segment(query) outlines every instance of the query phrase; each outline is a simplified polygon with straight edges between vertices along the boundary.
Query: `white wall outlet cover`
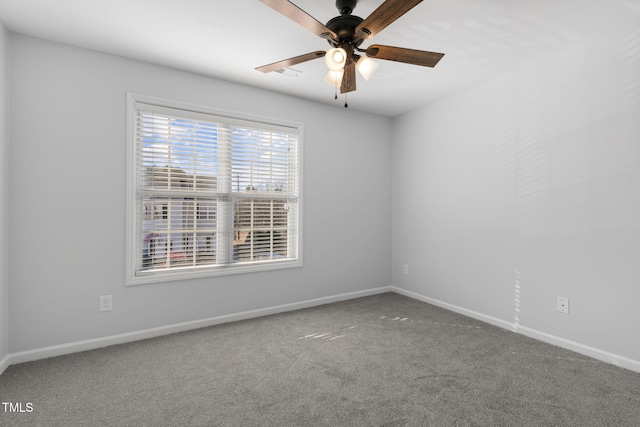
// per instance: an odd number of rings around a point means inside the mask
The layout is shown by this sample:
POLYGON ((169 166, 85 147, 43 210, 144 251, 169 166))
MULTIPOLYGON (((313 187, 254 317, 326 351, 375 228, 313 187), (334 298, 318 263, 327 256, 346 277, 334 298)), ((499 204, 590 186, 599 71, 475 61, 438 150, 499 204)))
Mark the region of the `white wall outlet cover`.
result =
POLYGON ((104 296, 100 296, 100 309, 99 307, 100 312, 111 311, 112 309, 112 295, 108 295, 104 296))
POLYGON ((569 314, 569 299, 565 297, 557 297, 557 311, 565 314, 569 314))

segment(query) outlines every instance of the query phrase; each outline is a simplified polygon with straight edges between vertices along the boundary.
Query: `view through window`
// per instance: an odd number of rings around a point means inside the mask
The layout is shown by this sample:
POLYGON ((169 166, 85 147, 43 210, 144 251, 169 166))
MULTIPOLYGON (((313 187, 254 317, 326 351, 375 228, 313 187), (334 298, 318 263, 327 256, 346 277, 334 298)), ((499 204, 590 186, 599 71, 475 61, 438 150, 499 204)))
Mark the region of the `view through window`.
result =
POLYGON ((299 153, 300 127, 227 116, 191 106, 175 106, 130 95, 131 135, 130 142, 132 193, 129 234, 132 268, 131 283, 171 279, 184 276, 226 274, 238 271, 294 266, 299 264, 299 153))

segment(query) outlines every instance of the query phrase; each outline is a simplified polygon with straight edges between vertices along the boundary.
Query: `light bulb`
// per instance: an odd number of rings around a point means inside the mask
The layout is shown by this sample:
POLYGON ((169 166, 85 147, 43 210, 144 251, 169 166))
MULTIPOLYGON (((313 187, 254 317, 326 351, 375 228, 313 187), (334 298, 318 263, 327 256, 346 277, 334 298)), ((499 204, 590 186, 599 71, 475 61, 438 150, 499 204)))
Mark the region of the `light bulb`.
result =
POLYGON ((342 48, 332 48, 326 52, 325 57, 325 62, 327 66, 330 70, 337 71, 343 69, 347 58, 347 52, 342 48))

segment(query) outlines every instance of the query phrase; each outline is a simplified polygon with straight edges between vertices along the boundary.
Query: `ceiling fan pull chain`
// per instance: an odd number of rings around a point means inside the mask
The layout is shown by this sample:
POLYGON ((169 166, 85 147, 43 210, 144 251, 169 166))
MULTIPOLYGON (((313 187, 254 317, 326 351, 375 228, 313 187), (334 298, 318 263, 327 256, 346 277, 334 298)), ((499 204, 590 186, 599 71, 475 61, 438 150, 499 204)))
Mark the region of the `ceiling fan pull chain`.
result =
POLYGON ((345 93, 345 103, 344 107, 347 108, 348 108, 348 95, 349 94, 345 93))

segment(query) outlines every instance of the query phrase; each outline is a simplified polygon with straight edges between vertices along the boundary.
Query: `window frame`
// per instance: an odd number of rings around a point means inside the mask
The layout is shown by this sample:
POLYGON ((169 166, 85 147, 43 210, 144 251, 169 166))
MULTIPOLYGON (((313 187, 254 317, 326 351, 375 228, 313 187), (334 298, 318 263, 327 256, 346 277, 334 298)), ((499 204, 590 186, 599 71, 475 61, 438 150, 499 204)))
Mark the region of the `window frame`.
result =
MULTIPOLYGON (((126 165, 127 170, 126 183, 126 219, 125 282, 126 286, 210 277, 302 267, 303 251, 302 239, 303 225, 303 173, 302 169, 303 149, 303 123, 217 109, 205 106, 134 93, 127 93, 127 142, 126 165), (141 223, 138 219, 146 214, 144 202, 138 194, 137 148, 136 127, 137 103, 147 104, 163 108, 185 111, 194 115, 211 115, 228 119, 254 122, 258 124, 295 129, 297 134, 297 155, 295 159, 297 190, 296 202, 297 222, 295 241, 297 257, 280 260, 274 260, 219 264, 208 266, 195 266, 191 268, 170 269, 162 271, 137 272, 137 258, 145 246, 137 237, 141 223)), ((239 200, 246 197, 238 193, 239 200)), ((155 215, 152 205, 150 215, 155 215)), ((233 225, 229 231, 233 234, 233 225)))

